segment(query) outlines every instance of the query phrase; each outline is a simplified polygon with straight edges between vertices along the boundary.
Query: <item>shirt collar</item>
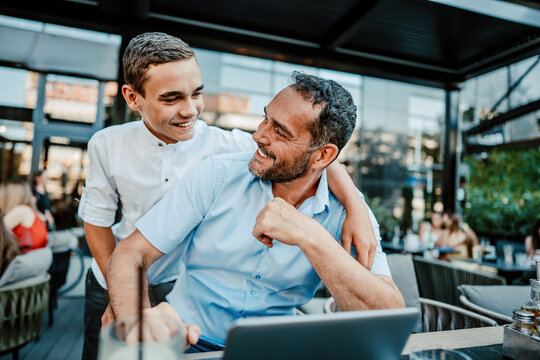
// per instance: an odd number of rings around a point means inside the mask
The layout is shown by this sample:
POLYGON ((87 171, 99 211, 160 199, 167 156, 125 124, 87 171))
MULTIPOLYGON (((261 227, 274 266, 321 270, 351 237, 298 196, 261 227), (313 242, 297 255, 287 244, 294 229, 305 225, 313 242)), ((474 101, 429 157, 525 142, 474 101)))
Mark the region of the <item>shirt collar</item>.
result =
POLYGON ((197 129, 202 126, 202 121, 197 120, 194 127, 194 135, 191 139, 184 141, 178 141, 177 143, 169 144, 155 136, 148 128, 142 119, 138 122, 143 131, 145 137, 150 144, 155 147, 165 148, 167 146, 171 146, 176 147, 185 142, 192 140, 198 133, 197 129))
MULTIPOLYGON (((328 207, 330 202, 328 184, 327 180, 326 169, 324 169, 321 175, 315 195, 305 200, 300 207, 299 210, 303 213, 311 217, 324 211, 328 207)), ((272 185, 270 181, 263 180, 249 172, 250 176, 252 177, 251 181, 253 182, 258 180, 266 193, 270 199, 273 199, 274 197, 272 190, 272 185)))

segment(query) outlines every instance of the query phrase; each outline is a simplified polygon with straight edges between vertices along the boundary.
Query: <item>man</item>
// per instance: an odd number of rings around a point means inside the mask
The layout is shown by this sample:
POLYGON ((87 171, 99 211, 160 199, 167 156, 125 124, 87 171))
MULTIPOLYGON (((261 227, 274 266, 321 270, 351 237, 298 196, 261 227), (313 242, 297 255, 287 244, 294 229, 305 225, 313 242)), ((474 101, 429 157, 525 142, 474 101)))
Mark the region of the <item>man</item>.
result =
MULTIPOLYGON (((223 346, 230 323, 240 317, 293 314, 294 308, 310 300, 322 278, 342 310, 404 307, 403 297, 391 279, 386 259, 379 245, 371 273, 339 245, 345 210, 327 190, 325 168, 334 161, 349 138, 355 125, 356 111, 351 95, 337 83, 312 76, 295 73, 294 84, 279 92, 265 110, 266 116, 253 135, 258 147, 255 153, 239 153, 210 157, 178 182, 164 198, 136 223, 137 231, 119 244, 111 257, 108 267, 109 294, 116 317, 125 317, 137 313, 137 286, 134 275, 139 267, 147 268, 163 255, 178 248, 182 249, 178 279, 167 299, 184 322, 197 325, 187 327, 187 339, 198 351, 215 350, 223 346)), ((161 304, 157 310, 171 313, 170 307, 161 304)), ((372 217, 374 229, 378 235, 376 220, 372 217)), ((143 303, 148 307, 146 296, 143 303)))
MULTIPOLYGON (((94 135, 88 145, 90 167, 79 209, 79 215, 84 221, 86 239, 94 259, 87 275, 84 313, 85 331, 83 359, 95 359, 97 355, 98 338, 102 318, 106 323, 114 317, 108 306, 106 275, 106 264, 118 241, 124 239, 135 230, 135 222, 159 200, 184 175, 208 155, 227 152, 254 150, 256 146, 250 135, 236 130, 231 132, 208 126, 202 121, 197 120, 204 107, 202 91, 204 86, 193 50, 181 39, 162 33, 144 33, 131 40, 123 56, 124 77, 126 82, 121 89, 125 100, 131 109, 140 113, 143 120, 103 129, 94 135), (112 227, 119 202, 122 206, 121 221, 112 227)), ((344 231, 348 235, 344 245, 350 247, 352 242, 358 249, 359 258, 365 266, 370 267, 373 261, 376 242, 374 235, 367 225, 368 221, 367 209, 354 191, 354 187, 344 170, 337 165, 332 190, 347 208, 348 216, 344 231)), ((151 288, 152 303, 159 303, 170 290, 177 275, 178 253, 172 252, 158 260, 148 271, 148 281, 151 288)))

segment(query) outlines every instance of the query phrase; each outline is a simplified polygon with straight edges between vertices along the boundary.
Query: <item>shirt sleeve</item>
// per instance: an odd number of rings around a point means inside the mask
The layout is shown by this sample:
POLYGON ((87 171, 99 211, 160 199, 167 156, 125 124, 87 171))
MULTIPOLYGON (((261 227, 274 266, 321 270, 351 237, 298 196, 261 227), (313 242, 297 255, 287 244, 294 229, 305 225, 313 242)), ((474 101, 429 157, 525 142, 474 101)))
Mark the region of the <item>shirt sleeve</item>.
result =
POLYGON ((225 130, 212 126, 208 128, 215 132, 215 136, 217 137, 216 142, 217 147, 214 149, 213 154, 227 153, 238 152, 255 151, 257 146, 250 133, 236 129, 229 131, 225 130))
POLYGON ((135 223, 136 227, 149 242, 160 251, 164 253, 169 253, 182 243, 204 218, 216 195, 216 190, 222 182, 224 167, 216 168, 215 158, 211 157, 204 160, 183 177, 167 192, 163 198, 135 223))
MULTIPOLYGON (((369 216, 375 236, 377 243, 377 247, 375 256, 372 268, 370 273, 381 275, 385 275, 391 277, 391 273, 387 262, 386 255, 383 251, 380 243, 381 239, 379 225, 374 215, 369 207, 366 202, 369 212, 369 216)), ((341 230, 346 217, 346 213, 344 209, 339 222, 339 238, 341 238, 341 230)), ((351 249, 351 255, 355 258, 359 257, 355 247, 353 245, 351 249)), ((358 191, 363 201, 365 201, 364 196, 360 191, 358 191)))
POLYGON ((96 134, 90 140, 88 144, 88 154, 90 163, 90 167, 81 198, 78 210, 78 214, 85 222, 96 226, 109 227, 114 223, 115 215, 118 205, 118 197, 116 184, 112 175, 110 165, 111 160, 107 147, 106 138, 101 134, 96 134))

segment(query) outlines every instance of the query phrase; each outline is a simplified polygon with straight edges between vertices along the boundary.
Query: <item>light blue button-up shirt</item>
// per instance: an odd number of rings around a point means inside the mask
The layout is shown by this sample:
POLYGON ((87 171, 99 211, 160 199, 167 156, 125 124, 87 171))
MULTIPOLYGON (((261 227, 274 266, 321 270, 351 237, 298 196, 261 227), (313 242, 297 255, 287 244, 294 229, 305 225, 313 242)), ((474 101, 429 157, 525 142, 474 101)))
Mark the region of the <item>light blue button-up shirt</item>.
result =
MULTIPOLYGON (((319 277, 300 248, 275 241, 273 248, 268 248, 253 237, 252 232, 258 214, 273 197, 272 184, 254 176, 249 172, 248 163, 254 153, 250 152, 214 156, 204 161, 181 180, 144 216, 136 224, 137 229, 161 252, 168 253, 180 246, 182 259, 178 279, 167 300, 178 312, 185 322, 199 325, 202 330, 201 338, 211 343, 224 345, 227 332, 233 320, 243 317, 274 315, 290 315, 294 313, 294 308, 307 302, 312 298, 320 282, 319 277)), ((333 237, 340 240, 342 225, 346 215, 344 209, 334 196, 329 192, 324 171, 315 195, 305 200, 298 210, 315 219, 325 227, 333 237)), ((379 244, 372 272, 390 276, 386 258, 379 244)), ((377 238, 380 239, 377 222, 370 211, 370 216, 377 238)))

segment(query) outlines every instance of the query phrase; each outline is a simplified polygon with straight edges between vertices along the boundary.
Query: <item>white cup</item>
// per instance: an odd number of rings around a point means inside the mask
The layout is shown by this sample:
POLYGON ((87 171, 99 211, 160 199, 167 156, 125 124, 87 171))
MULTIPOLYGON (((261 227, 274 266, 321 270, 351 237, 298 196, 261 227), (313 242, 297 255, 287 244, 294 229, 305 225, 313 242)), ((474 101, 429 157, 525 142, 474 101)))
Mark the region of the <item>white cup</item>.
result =
POLYGON ((143 339, 142 343, 138 341, 139 325, 137 317, 132 317, 116 320, 102 330, 98 356, 98 360, 137 360, 142 358, 144 360, 180 360, 184 352, 186 341, 186 332, 185 328, 178 320, 167 317, 145 315, 143 318, 143 339))

